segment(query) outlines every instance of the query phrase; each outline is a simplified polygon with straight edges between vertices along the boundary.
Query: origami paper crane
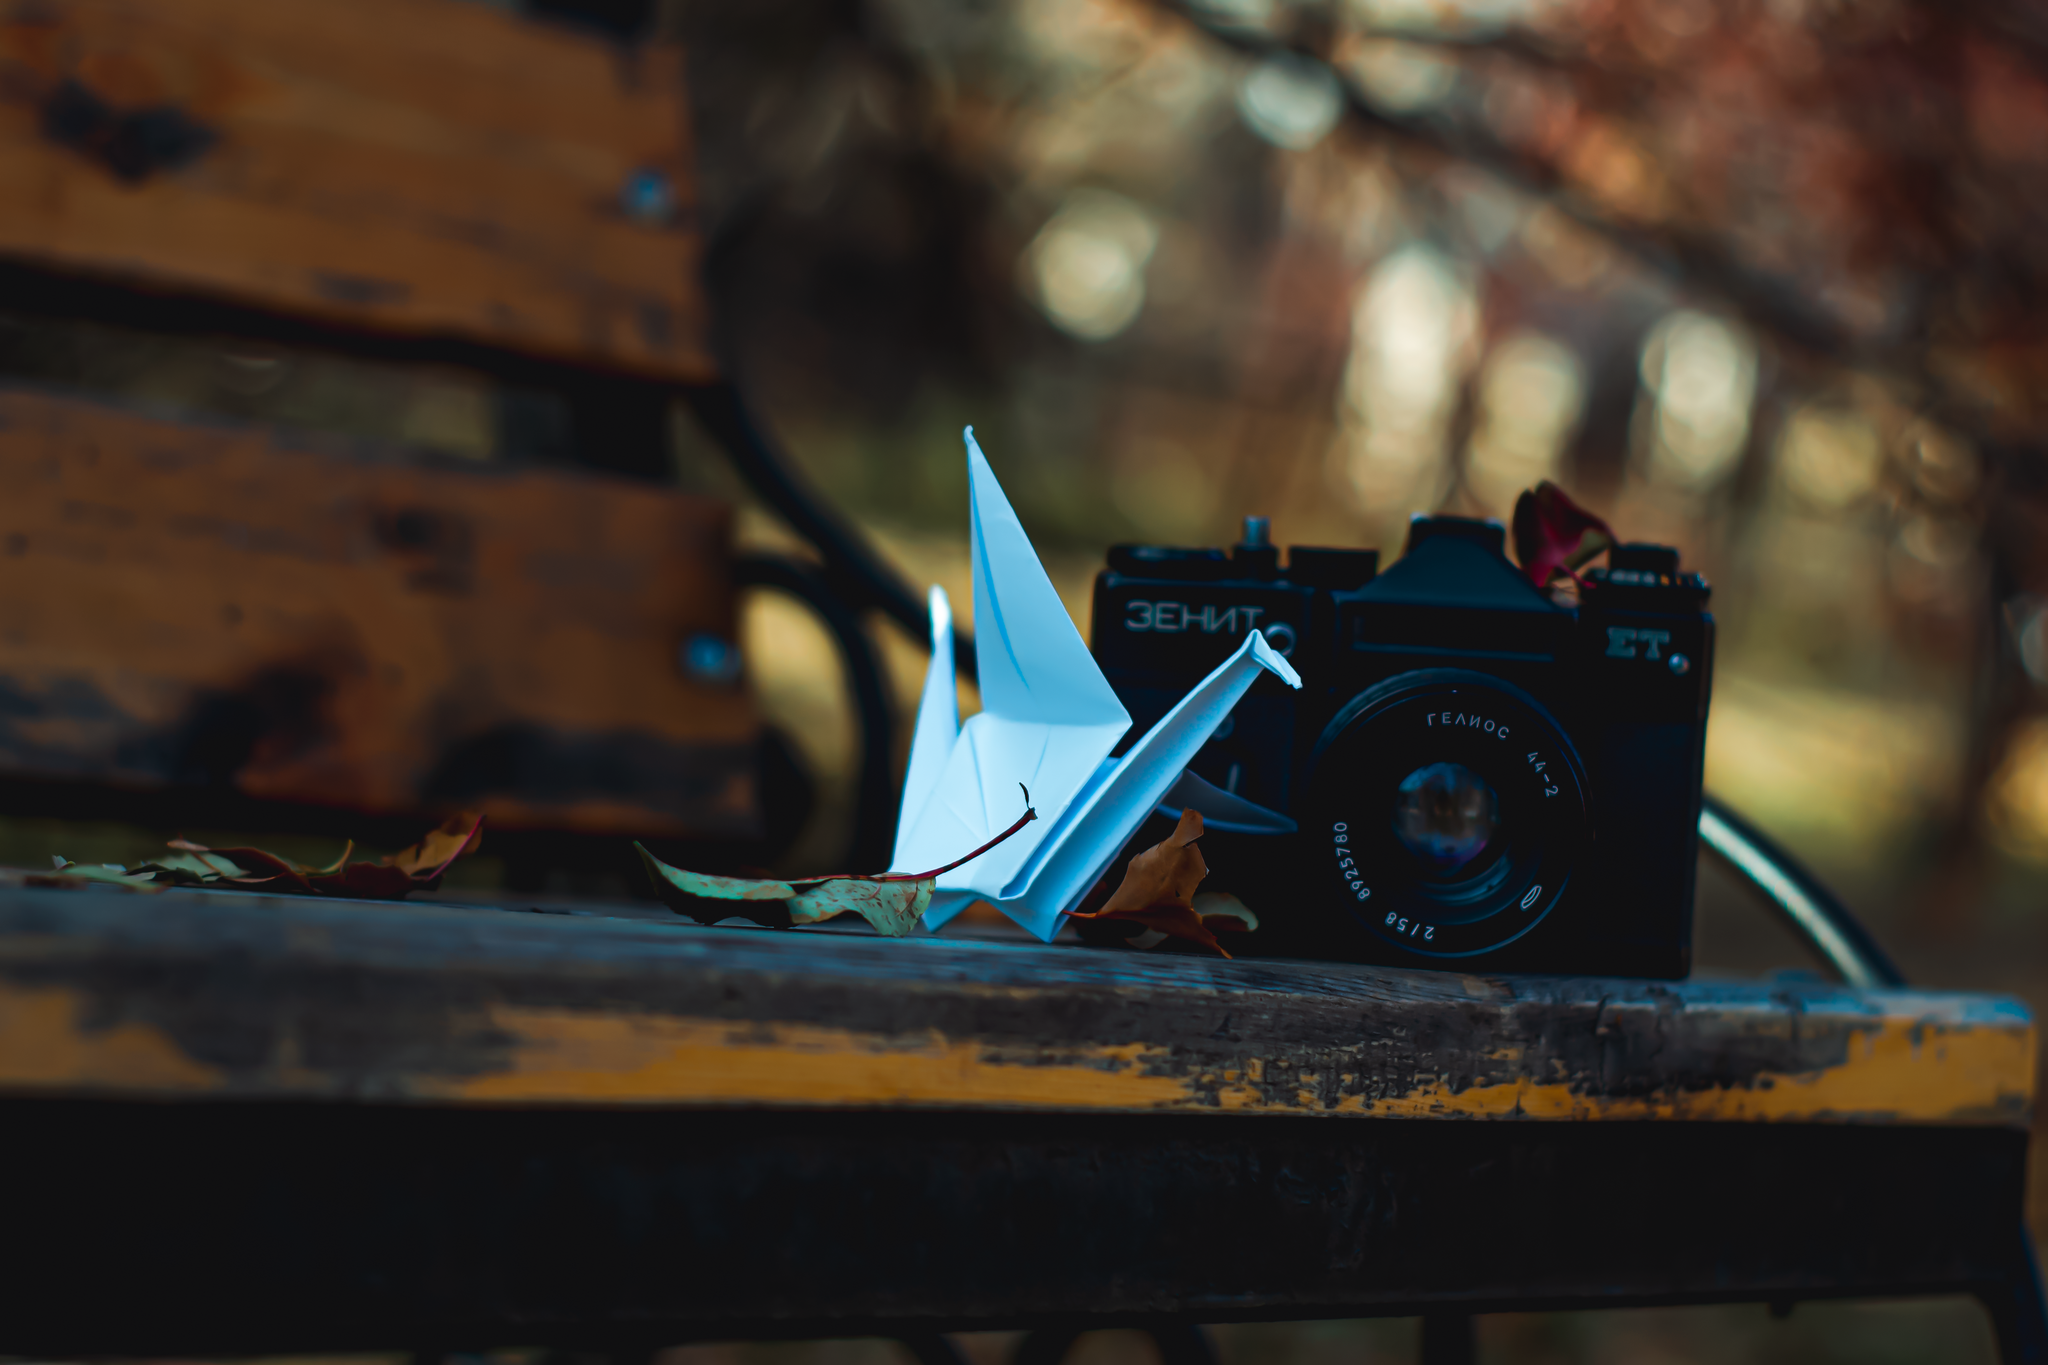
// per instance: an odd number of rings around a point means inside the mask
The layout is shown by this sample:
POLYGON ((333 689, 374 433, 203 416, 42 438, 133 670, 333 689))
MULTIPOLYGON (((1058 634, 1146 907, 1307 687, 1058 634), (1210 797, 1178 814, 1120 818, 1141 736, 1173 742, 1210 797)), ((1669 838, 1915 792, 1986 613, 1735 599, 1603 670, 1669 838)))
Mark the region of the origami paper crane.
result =
POLYGON ((1214 827, 1279 832, 1293 828, 1287 818, 1222 791, 1184 770, 1263 669, 1300 688, 1300 677, 1257 631, 1121 756, 1109 756, 1132 722, 1082 640, 969 428, 964 434, 970 478, 970 518, 976 653, 983 710, 962 724, 958 718, 949 602, 937 586, 930 591, 933 646, 907 772, 892 871, 911 871, 943 864, 1010 826, 1023 811, 1023 785, 1040 817, 997 847, 941 877, 924 923, 936 929, 974 899, 986 899, 1042 939, 1051 940, 1067 910, 1096 882, 1147 814, 1162 805, 1196 808, 1214 827))

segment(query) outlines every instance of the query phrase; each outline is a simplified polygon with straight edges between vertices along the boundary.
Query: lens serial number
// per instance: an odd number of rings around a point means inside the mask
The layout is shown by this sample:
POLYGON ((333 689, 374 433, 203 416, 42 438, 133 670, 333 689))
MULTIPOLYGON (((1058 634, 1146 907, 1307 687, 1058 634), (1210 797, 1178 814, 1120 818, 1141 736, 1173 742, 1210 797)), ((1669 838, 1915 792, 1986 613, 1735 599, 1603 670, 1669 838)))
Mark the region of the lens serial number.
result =
POLYGON ((1361 902, 1368 900, 1372 894, 1370 888, 1366 885, 1358 868, 1347 822, 1339 822, 1332 824, 1332 849, 1335 859, 1338 873, 1346 882, 1355 899, 1361 902))

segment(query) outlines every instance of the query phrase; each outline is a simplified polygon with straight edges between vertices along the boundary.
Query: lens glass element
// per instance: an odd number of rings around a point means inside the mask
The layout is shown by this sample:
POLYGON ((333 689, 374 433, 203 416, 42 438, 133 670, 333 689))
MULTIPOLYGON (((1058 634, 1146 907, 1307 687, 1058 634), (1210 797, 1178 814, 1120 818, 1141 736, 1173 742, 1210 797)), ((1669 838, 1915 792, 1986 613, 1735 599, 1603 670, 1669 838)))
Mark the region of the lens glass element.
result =
POLYGON ((1499 826, 1499 800, 1492 786, 1465 765, 1439 761, 1414 770, 1397 786, 1392 827, 1400 844, 1436 877, 1456 875, 1489 847, 1499 826))

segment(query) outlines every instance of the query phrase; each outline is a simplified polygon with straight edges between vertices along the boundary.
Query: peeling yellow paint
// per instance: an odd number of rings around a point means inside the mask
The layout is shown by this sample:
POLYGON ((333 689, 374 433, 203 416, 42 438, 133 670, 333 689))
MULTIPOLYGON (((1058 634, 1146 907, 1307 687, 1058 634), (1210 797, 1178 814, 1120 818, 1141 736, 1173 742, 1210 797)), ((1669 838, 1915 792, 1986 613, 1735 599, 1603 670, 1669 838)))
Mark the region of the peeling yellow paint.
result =
POLYGON ((885 1041, 843 1030, 810 1026, 737 1024, 676 1018, 597 1015, 502 1008, 493 1012, 493 1024, 520 1040, 507 1069, 460 1083, 447 1093, 468 1100, 547 1102, 610 1101, 824 1105, 952 1104, 1095 1109, 1167 1107, 1186 1093, 1180 1079, 1143 1074, 1142 1061, 1164 1051, 1139 1045, 1085 1049, 1075 1063, 1056 1065, 991 1056, 982 1044, 952 1042, 934 1034, 885 1041))
POLYGON ((1371 1098, 1351 1093, 1326 1103, 1315 1091, 1315 1072, 1298 1072, 1300 1084, 1268 1093, 1257 1085, 1266 1059, 1248 1057, 1242 1069, 1194 1075, 1166 1073, 1167 1049, 1139 1045, 1075 1049, 1058 1064, 934 1036, 895 1040, 828 1028, 499 1010, 492 1023, 520 1040, 506 1069, 464 1083, 452 1094, 481 1101, 930 1106, 1222 1111, 1245 1114, 1343 1114, 1420 1118, 1515 1118, 1544 1120, 1867 1121, 1981 1124, 2023 1122, 2034 1092, 2035 1042, 2032 1028, 1942 1027, 1904 1019, 1875 1020, 1840 1065, 1808 1073, 1764 1076, 1745 1086, 1619 1097, 1592 1096, 1561 1082, 1523 1081, 1458 1089, 1442 1078, 1400 1094, 1371 1098))
POLYGON ((145 1023, 127 1022, 96 1028, 85 1023, 84 999, 78 991, 66 988, 11 988, 0 991, 0 1086, 30 1088, 65 1087, 89 1091, 112 1088, 152 1093, 179 1093, 217 1089, 224 1080, 217 1069, 191 1059, 163 1030, 145 1023))
POLYGON ((1806 1073, 1764 1075, 1749 1085, 1631 1096, 1590 1096, 1565 1084, 1528 1081, 1455 1090, 1443 1084, 1380 1100, 1348 1095, 1335 1106, 1339 1112, 1407 1117, 1521 1118, 1555 1120, 1808 1121, 1870 1120, 1908 1123, 2024 1122, 2032 1106, 2037 1047, 2033 1031, 1975 1028, 1951 1031, 1899 1020, 1885 1020, 1854 1042, 1841 1065, 1806 1073))
MULTIPOLYGON (((432 1103, 993 1108, 1491 1119, 1872 1122, 2017 1125, 2028 1121, 2036 1072, 2036 1034, 2022 1015, 1996 1024, 1893 1014, 1860 1020, 1843 1062, 1811 1072, 1761 1075, 1742 1085, 1626 1096, 1592 1096, 1551 1071, 1505 1084, 1458 1087, 1450 1076, 1406 1077, 1407 1088, 1367 1096, 1377 1077, 1354 1056, 1336 1055, 1327 1074, 1288 1056, 1241 1055, 1231 1066, 1197 1072, 1164 1045, 1017 1047, 927 1033, 887 1037, 824 1026, 526 1008, 500 1004, 471 1019, 460 1034, 493 1039, 480 1071, 419 1065, 377 1076, 380 1090, 432 1103)), ((93 1094, 327 1096, 361 1093, 362 1076, 310 1067, 295 1031, 280 1032, 270 1056, 232 1074, 190 1057, 166 1031, 144 1022, 97 1023, 82 995, 70 989, 0 987, 0 1089, 93 1094)))

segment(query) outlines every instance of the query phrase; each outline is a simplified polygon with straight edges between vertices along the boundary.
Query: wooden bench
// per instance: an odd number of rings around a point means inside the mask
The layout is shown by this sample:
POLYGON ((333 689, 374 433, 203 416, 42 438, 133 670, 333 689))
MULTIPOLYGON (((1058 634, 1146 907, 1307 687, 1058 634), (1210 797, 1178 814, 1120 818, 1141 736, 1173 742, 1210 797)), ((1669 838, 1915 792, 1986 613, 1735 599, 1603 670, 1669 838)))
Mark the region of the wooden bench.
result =
POLYGON ((580 468, 434 460, 307 433, 19 386, 0 396, 0 799, 17 812, 393 836, 451 808, 482 808, 493 828, 544 836, 648 836, 728 845, 758 834, 757 716, 739 671, 729 506, 616 474, 668 476, 667 419, 679 393, 717 379, 706 341, 680 52, 656 42, 632 46, 461 0, 202 0, 168 7, 137 0, 65 0, 0 15, 0 298, 14 314, 47 324, 85 319, 142 332, 462 368, 487 382, 560 395, 580 468))
MULTIPOLYGON (((1138 1323, 1193 1360, 1192 1321, 1429 1313, 1437 1359, 1469 1355, 1468 1313, 1490 1309, 1945 1292, 1982 1296, 2012 1360, 2048 1358, 2019 1213, 2034 1070, 2032 1024, 2010 1002, 1879 989, 1474 978, 1281 963, 1227 963, 1024 945, 699 929, 629 906, 558 915, 451 905, 388 907, 183 891, 147 897, 0 882, 0 1118, 7 1132, 4 1350, 75 1353, 466 1347, 511 1341, 630 1352, 705 1336, 901 1333, 942 1360, 941 1330, 1038 1325, 1041 1358, 1080 1326, 1138 1323)), ((16 812, 387 834, 454 806, 481 808, 514 849, 649 834, 728 850, 758 824, 754 711, 725 661, 742 584, 800 593, 833 622, 866 716, 858 863, 887 848, 889 712, 856 612, 875 606, 922 631, 919 605, 780 468, 709 352, 678 55, 451 0, 61 0, 0 15, 0 297, 15 316, 464 369, 501 388, 560 396, 571 465, 460 467, 299 433, 12 384, 0 402, 0 801, 16 812), (731 560, 728 508, 656 486, 678 400, 732 450, 753 489, 817 544, 830 571, 731 560)))
POLYGON ((390 907, 183 891, 151 896, 0 889, 0 1104, 9 1138, 6 1349, 119 1354, 544 1344, 628 1352, 694 1339, 1136 1325, 1581 1307, 1955 1292, 1985 1299, 2009 1361, 2042 1358, 2020 1221, 2038 1039, 2022 1006, 1989 997, 1816 985, 1491 978, 1298 963, 1218 960, 1006 942, 699 928, 636 907, 549 914, 449 905, 390 907))
POLYGON ((59 4, 11 7, 0 28, 0 251, 34 272, 60 271, 173 299, 209 301, 386 341, 401 338, 681 383, 716 377, 706 342, 680 51, 660 44, 632 48, 462 0, 193 0, 169 8, 142 0, 61 0, 59 4))

